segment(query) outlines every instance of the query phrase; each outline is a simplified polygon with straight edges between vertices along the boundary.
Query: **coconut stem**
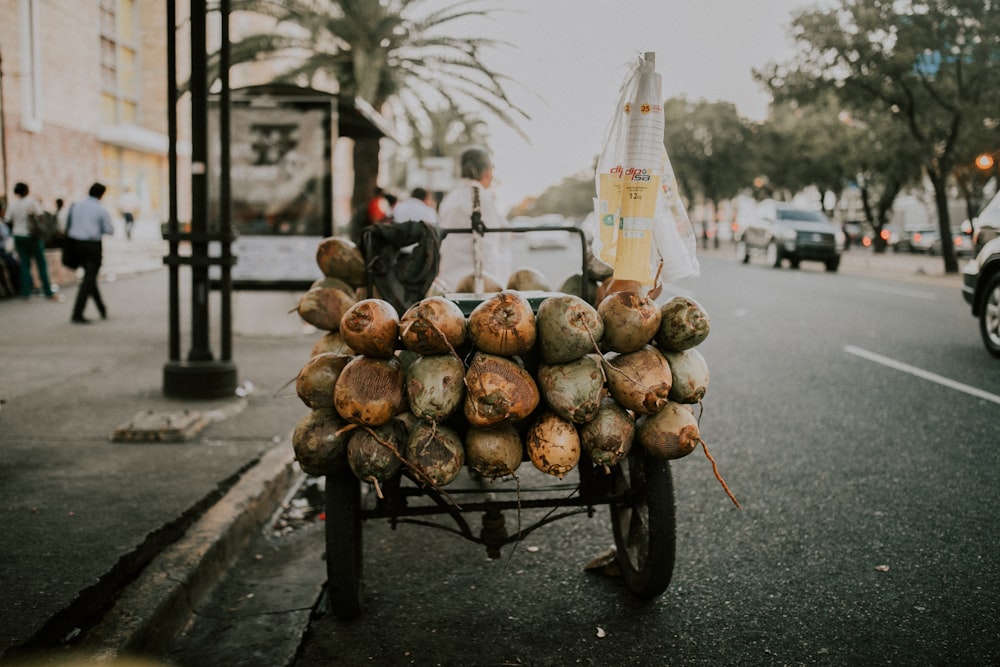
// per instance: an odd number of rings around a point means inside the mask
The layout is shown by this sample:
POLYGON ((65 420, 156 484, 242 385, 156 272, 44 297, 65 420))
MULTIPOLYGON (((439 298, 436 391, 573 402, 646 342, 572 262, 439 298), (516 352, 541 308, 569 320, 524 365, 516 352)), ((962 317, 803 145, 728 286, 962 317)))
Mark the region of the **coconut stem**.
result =
POLYGON ((373 438, 381 444, 389 449, 406 468, 421 482, 427 485, 439 493, 446 499, 454 505, 456 509, 461 510, 461 506, 446 492, 437 486, 431 478, 422 470, 415 466, 404 457, 392 443, 381 438, 370 427, 364 427, 373 438))
POLYGON ((706 456, 711 463, 715 477, 719 481, 728 497, 738 509, 742 509, 742 507, 733 494, 719 472, 717 464, 714 458, 709 451, 707 445, 703 440, 699 438, 699 442, 702 446, 706 456))

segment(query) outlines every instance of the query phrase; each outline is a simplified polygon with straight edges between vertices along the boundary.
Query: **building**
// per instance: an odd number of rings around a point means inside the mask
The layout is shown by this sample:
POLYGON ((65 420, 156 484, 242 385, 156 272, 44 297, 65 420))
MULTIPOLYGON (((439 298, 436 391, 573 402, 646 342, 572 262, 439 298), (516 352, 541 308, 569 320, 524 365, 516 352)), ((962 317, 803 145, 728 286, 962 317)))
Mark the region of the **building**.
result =
POLYGON ((2 186, 4 197, 10 197, 15 182, 25 180, 46 208, 52 208, 57 196, 69 201, 84 195, 96 179, 107 185, 106 205, 117 214, 114 203, 126 188, 136 193, 140 204, 139 219, 166 220, 168 199, 165 3, 153 0, 0 0, 0 78, 0 127, 2 131, 2 186))

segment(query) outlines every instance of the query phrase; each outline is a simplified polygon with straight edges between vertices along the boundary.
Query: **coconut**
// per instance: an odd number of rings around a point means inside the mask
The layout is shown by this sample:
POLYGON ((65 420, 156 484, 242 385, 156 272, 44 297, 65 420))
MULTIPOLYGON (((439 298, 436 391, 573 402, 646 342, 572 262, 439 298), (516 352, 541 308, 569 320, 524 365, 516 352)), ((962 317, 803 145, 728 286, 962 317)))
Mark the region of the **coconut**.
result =
POLYGON ((509 290, 524 291, 551 291, 551 284, 549 280, 543 273, 536 269, 529 267, 521 267, 513 272, 509 277, 506 288, 509 290))
POLYGON ((523 447, 517 430, 511 425, 504 425, 494 428, 470 428, 465 437, 465 448, 466 464, 485 478, 491 479, 513 475, 523 460, 523 447))
MULTIPOLYGON (((498 278, 488 273, 484 272, 482 275, 483 283, 483 293, 492 293, 501 292, 503 288, 498 278)), ((455 291, 459 293, 475 293, 475 275, 470 273, 462 277, 456 285, 455 291)))
POLYGON ((320 287, 310 289, 301 296, 296 310, 302 319, 320 329, 331 331, 338 330, 343 314, 357 301, 353 296, 339 289, 330 287, 320 287))
POLYGON ((581 298, 573 295, 557 295, 546 298, 539 304, 536 320, 538 342, 545 362, 551 364, 563 363, 576 360, 595 350, 595 345, 599 344, 604 334, 604 322, 597 310, 581 298))
POLYGON ((606 355, 606 373, 608 389, 612 397, 624 407, 640 414, 650 414, 656 412, 668 401, 669 393, 672 383, 672 374, 668 363, 661 353, 652 346, 648 345, 632 353, 606 355))
POLYGON ((530 304, 523 294, 510 290, 506 290, 484 300, 473 309, 468 320, 468 330, 470 338, 477 349, 490 354, 512 356, 524 353, 534 345, 537 335, 536 320, 530 304))
POLYGON ((315 341, 311 350, 311 356, 330 352, 347 355, 354 355, 355 353, 344 341, 339 331, 328 331, 315 341))
POLYGON ((358 353, 367 356, 385 358, 393 356, 397 346, 399 327, 399 319, 396 309, 387 301, 372 298, 359 301, 350 307, 343 315, 340 325, 340 332, 346 343, 358 353))
POLYGON ((446 426, 421 421, 414 425, 410 433, 405 450, 405 457, 418 481, 437 487, 445 486, 455 479, 464 465, 464 451, 461 440, 453 429, 446 426))
POLYGON ((364 259, 360 251, 354 243, 347 238, 339 237, 330 237, 324 239, 318 244, 316 254, 316 262, 324 276, 341 279, 353 287, 359 287, 365 284, 365 272, 364 259))
POLYGON ((682 351, 695 347, 706 339, 710 331, 710 320, 704 309, 695 300, 682 296, 675 296, 662 305, 661 310, 661 320, 654 340, 662 349, 672 351, 682 351))
POLYGON ((350 294, 355 294, 355 288, 339 278, 333 278, 327 276, 316 280, 310 285, 310 289, 317 288, 335 288, 350 294))
POLYGON ((526 447, 529 458, 537 469, 547 474, 562 478, 578 464, 581 452, 580 440, 575 426, 569 421, 550 411, 544 411, 532 425, 527 434, 526 447))
POLYGON ((700 403, 703 399, 706 392, 709 380, 709 370, 703 355, 696 349, 689 349, 679 352, 662 352, 668 362, 672 373, 672 383, 669 395, 670 400, 680 403, 689 404, 700 403))
POLYGON ((700 436, 697 420, 687 406, 671 401, 656 413, 640 417, 636 424, 636 437, 639 442, 652 456, 662 459, 677 459, 690 454, 700 442, 700 436))
POLYGON ((602 339, 602 348, 608 351, 623 353, 633 352, 640 349, 652 340, 660 325, 660 311, 654 301, 636 292, 625 291, 610 294, 601 302, 597 309, 604 323, 604 335, 602 339))
POLYGON ((474 426, 485 427, 518 421, 530 415, 540 402, 540 393, 534 379, 515 360, 500 356, 476 352, 465 375, 466 396, 464 406, 464 414, 468 422, 474 426))
POLYGON ((406 445, 408 438, 408 431, 404 423, 398 419, 393 419, 376 429, 356 428, 348 441, 347 454, 348 465, 357 477, 363 481, 378 484, 386 481, 398 474, 402 466, 400 456, 406 445))
POLYGON ((309 407, 315 409, 333 407, 333 394, 336 381, 344 367, 353 357, 330 352, 317 355, 310 358, 302 368, 296 378, 296 392, 299 398, 309 407))
POLYGON ((630 413, 613 399, 607 396, 602 402, 594 418, 579 428, 582 449, 594 464, 608 468, 614 466, 628 455, 635 437, 635 419, 630 413))
POLYGON ((333 408, 315 409, 301 418, 293 431, 292 442, 295 457, 305 474, 317 476, 334 473, 347 468, 347 451, 349 432, 341 432, 347 423, 341 419, 333 408))
POLYGON ((458 357, 448 354, 419 356, 406 370, 405 385, 410 412, 420 419, 435 422, 440 422, 447 418, 461 406, 465 395, 465 366, 458 357))
POLYGON ((442 354, 457 349, 466 339, 466 319, 460 307, 454 302, 443 297, 428 297, 418 302, 405 311, 400 321, 400 339, 407 349, 420 354, 442 354))
POLYGON ((543 364, 539 367, 537 382, 542 395, 553 412, 574 423, 581 424, 588 422, 596 415, 605 394, 604 385, 605 380, 600 361, 601 356, 594 354, 584 356, 577 360, 561 364, 543 364))
POLYGON ((391 418, 405 409, 404 372, 401 362, 394 356, 386 359, 356 355, 343 369, 334 389, 334 406, 339 414, 349 422, 376 427, 388 422, 391 418))

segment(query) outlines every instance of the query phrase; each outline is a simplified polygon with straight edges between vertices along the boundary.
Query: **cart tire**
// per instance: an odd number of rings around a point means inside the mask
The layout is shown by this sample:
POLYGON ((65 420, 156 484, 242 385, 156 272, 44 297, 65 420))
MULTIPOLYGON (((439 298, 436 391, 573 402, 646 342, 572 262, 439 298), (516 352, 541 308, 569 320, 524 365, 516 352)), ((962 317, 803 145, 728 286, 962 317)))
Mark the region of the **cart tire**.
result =
POLYGON ((360 616, 360 586, 362 571, 362 533, 360 514, 360 482, 350 470, 326 476, 326 520, 325 524, 327 575, 327 589, 328 609, 340 620, 350 620, 360 616))
POLYGON ((672 479, 669 461, 655 458, 647 454, 642 447, 636 446, 614 470, 615 495, 624 494, 624 502, 611 502, 610 507, 615 544, 623 577, 630 590, 640 598, 651 599, 663 593, 671 581, 675 558, 675 506, 672 479))

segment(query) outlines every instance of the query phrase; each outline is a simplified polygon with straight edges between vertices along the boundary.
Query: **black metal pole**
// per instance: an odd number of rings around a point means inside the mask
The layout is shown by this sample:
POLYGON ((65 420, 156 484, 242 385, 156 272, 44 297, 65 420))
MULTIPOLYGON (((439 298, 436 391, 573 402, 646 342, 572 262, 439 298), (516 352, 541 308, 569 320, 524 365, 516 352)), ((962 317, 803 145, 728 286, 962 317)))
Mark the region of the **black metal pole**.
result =
POLYGON ((206 260, 208 256, 208 168, 208 88, 206 43, 207 31, 207 0, 192 0, 190 22, 191 46, 191 66, 190 89, 191 95, 192 181, 191 252, 192 256, 191 305, 191 346, 188 353, 188 361, 197 362, 213 360, 209 337, 209 272, 206 260))
POLYGON ((232 302, 231 243, 232 239, 231 170, 230 78, 229 80, 230 57, 229 21, 230 15, 230 0, 220 0, 221 23, 220 68, 221 89, 220 94, 219 120, 221 153, 220 158, 219 208, 220 221, 221 262, 220 299, 220 355, 223 360, 230 360, 232 356, 232 302))
POLYGON ((177 112, 178 92, 176 62, 177 51, 176 44, 176 0, 167 0, 167 81, 168 167, 168 225, 169 255, 167 259, 169 281, 168 294, 168 359, 173 362, 179 361, 181 356, 180 331, 179 284, 179 265, 174 261, 179 255, 178 227, 177 164, 177 112))

